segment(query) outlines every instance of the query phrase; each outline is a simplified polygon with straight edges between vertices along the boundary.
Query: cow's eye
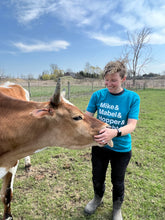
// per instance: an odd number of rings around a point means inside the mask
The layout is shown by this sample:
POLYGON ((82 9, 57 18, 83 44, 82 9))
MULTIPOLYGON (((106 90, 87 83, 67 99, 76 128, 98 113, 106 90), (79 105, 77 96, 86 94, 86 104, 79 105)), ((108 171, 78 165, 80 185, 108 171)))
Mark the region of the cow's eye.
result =
POLYGON ((79 121, 77 120, 82 120, 82 117, 80 116, 75 116, 77 117, 73 117, 73 120, 79 121))

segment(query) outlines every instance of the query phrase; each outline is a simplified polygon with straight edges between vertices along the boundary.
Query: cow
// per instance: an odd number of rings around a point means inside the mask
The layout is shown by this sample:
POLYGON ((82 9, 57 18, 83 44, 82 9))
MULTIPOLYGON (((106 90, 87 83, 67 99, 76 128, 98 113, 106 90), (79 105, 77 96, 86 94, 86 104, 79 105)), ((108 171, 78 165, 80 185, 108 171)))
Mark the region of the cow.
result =
MULTIPOLYGON (((3 220, 13 220, 10 208, 10 205, 13 193, 13 183, 18 164, 18 160, 34 153, 40 149, 50 146, 57 146, 72 149, 81 149, 97 144, 94 140, 94 135, 98 134, 100 130, 108 126, 107 124, 85 114, 81 112, 78 108, 61 96, 60 89, 60 78, 57 83, 55 91, 49 102, 38 102, 23 100, 8 96, 3 93, 0 93, 0 124, 1 122, 0 131, 0 177, 3 178, 3 183, 1 193, 1 198, 4 205, 4 213, 3 220)), ((108 143, 113 146, 112 142, 108 143)))
MULTIPOLYGON (((17 84, 10 82, 5 82, 4 84, 0 85, 0 92, 12 97, 23 100, 27 100, 28 101, 30 100, 30 96, 28 91, 24 88, 17 84)), ((28 172, 30 171, 31 163, 31 161, 30 156, 26 156, 25 159, 25 171, 28 172)))

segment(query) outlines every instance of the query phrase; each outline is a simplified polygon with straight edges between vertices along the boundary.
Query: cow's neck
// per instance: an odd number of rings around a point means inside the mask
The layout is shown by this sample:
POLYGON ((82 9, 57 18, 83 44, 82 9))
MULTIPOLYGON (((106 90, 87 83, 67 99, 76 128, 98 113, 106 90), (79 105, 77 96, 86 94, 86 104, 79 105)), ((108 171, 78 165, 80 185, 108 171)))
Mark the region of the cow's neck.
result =
POLYGON ((37 150, 43 147, 46 147, 46 142, 42 141, 43 134, 48 128, 47 120, 43 119, 38 119, 30 115, 30 112, 37 108, 39 108, 46 105, 48 103, 23 102, 25 101, 10 99, 10 97, 7 101, 6 97, 3 101, 1 97, 0 111, 1 112, 0 116, 0 120, 4 128, 0 127, 0 167, 4 167, 4 163, 10 164, 9 163, 13 164, 17 160, 25 156, 29 155, 33 153, 37 150), (40 120, 40 123, 37 121, 40 120), (10 127, 7 125, 10 124, 10 127))

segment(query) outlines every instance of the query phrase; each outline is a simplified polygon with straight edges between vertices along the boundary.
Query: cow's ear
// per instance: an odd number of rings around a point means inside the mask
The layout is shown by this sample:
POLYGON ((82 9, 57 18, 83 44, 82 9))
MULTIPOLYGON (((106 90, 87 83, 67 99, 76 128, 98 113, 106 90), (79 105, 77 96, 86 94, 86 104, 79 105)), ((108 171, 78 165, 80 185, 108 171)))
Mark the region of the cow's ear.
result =
POLYGON ((64 88, 61 93, 61 95, 64 99, 66 95, 66 89, 64 88))
POLYGON ((44 108, 42 109, 36 109, 31 112, 31 115, 37 118, 42 118, 48 116, 52 116, 54 114, 54 110, 51 108, 44 108))

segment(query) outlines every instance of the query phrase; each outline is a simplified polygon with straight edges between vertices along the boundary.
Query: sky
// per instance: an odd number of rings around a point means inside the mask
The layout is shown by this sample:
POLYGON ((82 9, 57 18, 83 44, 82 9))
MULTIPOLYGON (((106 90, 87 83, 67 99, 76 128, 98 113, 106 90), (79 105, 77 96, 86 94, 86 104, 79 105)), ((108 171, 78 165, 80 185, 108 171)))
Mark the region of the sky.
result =
POLYGON ((69 70, 76 72, 84 70, 87 62, 93 66, 97 66, 103 69, 106 64, 110 61, 121 57, 123 49, 128 42, 127 32, 134 33, 145 27, 152 29, 149 43, 152 49, 152 61, 145 69, 145 73, 153 72, 158 73, 165 71, 165 1, 161 0, 93 0, 0 0, 0 76, 2 74, 13 77, 30 76, 37 77, 45 71, 50 71, 50 64, 56 64, 61 69, 65 71, 69 70))

